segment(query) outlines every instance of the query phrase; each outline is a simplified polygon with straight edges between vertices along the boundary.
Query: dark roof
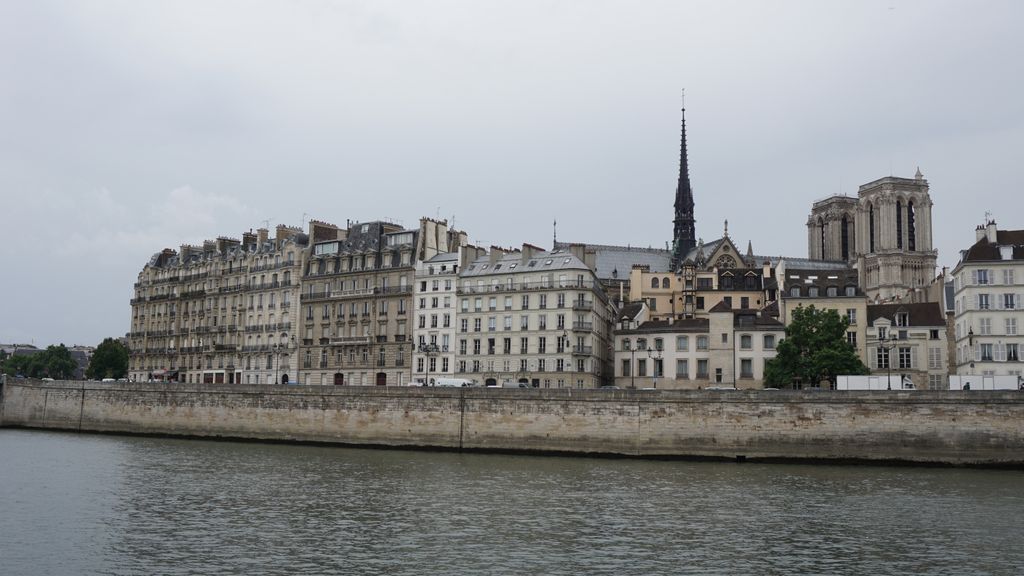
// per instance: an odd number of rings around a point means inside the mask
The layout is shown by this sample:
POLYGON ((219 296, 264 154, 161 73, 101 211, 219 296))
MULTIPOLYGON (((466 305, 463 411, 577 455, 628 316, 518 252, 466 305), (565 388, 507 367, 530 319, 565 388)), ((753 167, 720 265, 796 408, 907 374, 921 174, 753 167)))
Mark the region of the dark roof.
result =
POLYGON ((735 311, 734 322, 734 327, 739 328, 767 330, 784 330, 785 325, 777 319, 770 316, 759 314, 753 311, 749 313, 742 313, 739 311, 735 311))
POLYGON ((991 243, 984 237, 979 240, 967 250, 962 259, 966 262, 975 261, 997 261, 1002 260, 999 246, 1013 246, 1012 255, 1012 260, 1024 260, 1024 230, 996 230, 996 243, 991 243))
POLYGON ((869 304, 867 308, 868 324, 873 324, 875 320, 882 318, 893 320, 898 312, 908 312, 908 325, 912 327, 922 327, 945 326, 946 320, 939 303, 928 302, 925 303, 883 304, 873 305, 869 304))
POLYGON ((730 306, 724 301, 726 300, 722 300, 708 311, 709 313, 724 312, 731 312, 732 310, 730 306))
POLYGON ((644 303, 640 302, 631 303, 624 306, 619 313, 618 318, 621 320, 635 320, 636 316, 640 313, 644 306, 644 303))
POLYGON ((643 323, 638 328, 616 330, 614 334, 619 334, 623 335, 630 334, 661 333, 686 332, 708 332, 709 328, 709 320, 705 318, 691 318, 687 319, 677 319, 670 322, 669 320, 651 320, 643 323))

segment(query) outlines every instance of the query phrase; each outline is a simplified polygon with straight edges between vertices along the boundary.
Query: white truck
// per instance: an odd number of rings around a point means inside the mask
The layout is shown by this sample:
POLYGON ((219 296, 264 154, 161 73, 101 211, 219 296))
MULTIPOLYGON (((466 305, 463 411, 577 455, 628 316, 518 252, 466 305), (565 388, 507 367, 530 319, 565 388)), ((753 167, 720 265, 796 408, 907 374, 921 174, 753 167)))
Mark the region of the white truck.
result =
POLYGON ((914 390, 915 386, 909 377, 903 377, 898 374, 893 375, 843 375, 837 376, 836 389, 839 390, 914 390))
POLYGON ((1014 375, 955 375, 949 377, 949 390, 1024 390, 1024 378, 1014 375))

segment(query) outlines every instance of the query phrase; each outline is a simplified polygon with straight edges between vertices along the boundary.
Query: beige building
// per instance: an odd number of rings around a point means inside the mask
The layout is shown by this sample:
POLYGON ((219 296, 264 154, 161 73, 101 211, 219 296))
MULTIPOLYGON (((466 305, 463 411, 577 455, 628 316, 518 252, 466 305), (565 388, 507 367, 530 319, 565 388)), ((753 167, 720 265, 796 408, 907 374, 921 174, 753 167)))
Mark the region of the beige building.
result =
POLYGON ((1022 353, 1024 349, 1024 251, 1024 230, 998 230, 995 221, 991 220, 976 229, 976 243, 962 252, 960 261, 953 270, 955 311, 956 373, 962 375, 1022 375, 1022 353))
POLYGON ((615 385, 624 388, 695 389, 712 387, 763 388, 765 364, 776 355, 776 345, 785 336, 784 325, 762 312, 748 309, 732 310, 722 301, 701 318, 649 319, 649 310, 644 302, 626 306, 620 313, 614 334, 615 360, 615 385))
POLYGON ((648 307, 650 320, 680 319, 702 317, 722 302, 730 308, 746 310, 760 310, 775 296, 764 280, 771 277, 771 267, 766 259, 755 257, 749 244, 745 255, 741 255, 727 233, 722 238, 706 244, 702 241, 687 254, 676 273, 660 272, 646 265, 635 265, 630 272, 628 302, 644 302, 648 307))
POLYGON ((456 246, 457 251, 441 253, 427 260, 417 262, 415 275, 414 296, 415 323, 413 328, 414 344, 411 385, 435 385, 437 378, 452 378, 455 372, 456 360, 456 339, 459 320, 458 311, 458 274, 463 262, 471 262, 485 251, 471 246, 456 246))
POLYGON ((849 324, 846 335, 847 342, 854 346, 862 362, 868 365, 867 348, 867 297, 859 288, 857 271, 843 264, 817 262, 803 263, 812 265, 817 264, 817 268, 802 268, 790 267, 787 260, 783 258, 775 268, 775 277, 779 285, 779 319, 788 326, 792 318, 792 310, 799 307, 814 307, 819 310, 832 310, 848 320, 849 324))
POLYGON ((410 381, 410 364, 413 353, 413 297, 416 263, 448 251, 457 236, 449 233, 446 222, 423 219, 418 230, 410 230, 385 222, 351 223, 344 229, 321 222, 311 226, 312 242, 302 278, 300 328, 300 364, 302 383, 318 385, 408 385, 410 381))
POLYGON ((298 275, 307 238, 298 228, 278 226, 272 239, 265 228, 243 234, 241 240, 222 237, 199 246, 182 245, 179 253, 169 248, 155 255, 139 274, 132 305, 131 329, 127 338, 130 351, 129 376, 135 381, 162 380, 195 383, 269 383, 294 379, 296 345, 292 323, 297 311, 298 275))
POLYGON ((582 245, 572 245, 567 249, 547 251, 525 243, 520 250, 508 250, 492 247, 489 253, 464 264, 459 272, 456 377, 471 379, 482 385, 521 384, 534 387, 561 387, 594 388, 610 379, 609 346, 611 307, 582 245))
POLYGON ((844 261, 854 265, 859 273, 859 283, 870 301, 877 303, 892 301, 917 302, 926 300, 928 287, 934 278, 937 256, 932 240, 931 202, 928 183, 918 169, 914 179, 886 177, 860 186, 857 198, 837 195, 814 203, 807 224, 809 257, 813 260, 844 261))
POLYGON ((917 389, 948 390, 948 364, 946 318, 938 302, 869 305, 867 312, 867 346, 869 358, 868 365, 874 375, 900 375, 904 381, 909 379, 917 389))

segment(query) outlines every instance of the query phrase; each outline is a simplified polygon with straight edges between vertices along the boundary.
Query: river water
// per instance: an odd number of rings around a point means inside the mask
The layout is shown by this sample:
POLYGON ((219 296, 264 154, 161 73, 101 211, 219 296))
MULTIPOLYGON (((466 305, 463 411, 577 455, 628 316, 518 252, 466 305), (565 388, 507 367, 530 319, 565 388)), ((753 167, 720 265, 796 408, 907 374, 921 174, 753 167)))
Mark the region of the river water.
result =
POLYGON ((456 454, 93 435, 0 429, 0 573, 7 575, 299 574, 1024 574, 1024 472, 894 467, 774 465, 456 454))

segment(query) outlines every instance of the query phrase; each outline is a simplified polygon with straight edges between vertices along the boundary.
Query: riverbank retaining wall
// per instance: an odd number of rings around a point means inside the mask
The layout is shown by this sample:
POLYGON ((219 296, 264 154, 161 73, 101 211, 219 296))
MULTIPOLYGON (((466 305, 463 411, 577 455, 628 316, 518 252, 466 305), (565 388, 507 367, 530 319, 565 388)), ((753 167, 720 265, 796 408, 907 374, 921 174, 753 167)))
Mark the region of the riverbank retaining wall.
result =
POLYGON ((0 395, 0 426, 120 433, 329 443, 353 445, 509 452, 566 453, 634 456, 782 460, 894 461, 960 465, 1024 466, 1024 394, 1017 392, 906 391, 852 392, 790 391, 688 391, 440 388, 203 385, 33 381, 8 379, 0 395))

